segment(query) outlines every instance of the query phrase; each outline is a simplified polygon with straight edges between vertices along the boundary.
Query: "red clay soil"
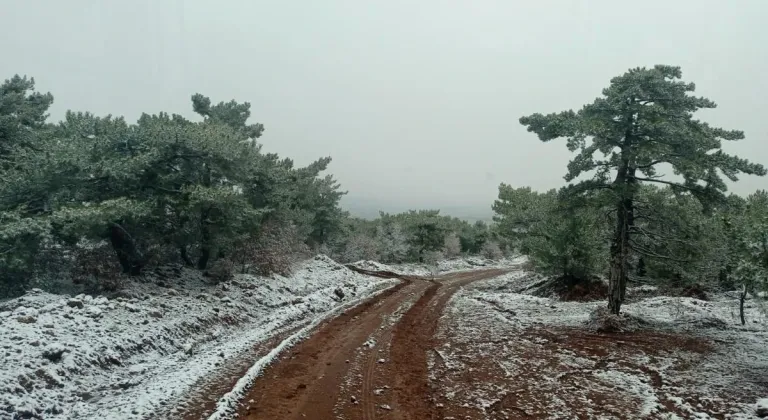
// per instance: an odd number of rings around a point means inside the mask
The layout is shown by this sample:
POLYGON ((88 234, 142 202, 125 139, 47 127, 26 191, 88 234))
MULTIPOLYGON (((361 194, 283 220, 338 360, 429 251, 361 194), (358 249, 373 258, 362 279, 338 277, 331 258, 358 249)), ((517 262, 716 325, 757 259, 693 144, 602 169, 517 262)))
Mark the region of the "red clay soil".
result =
POLYGON ((441 418, 433 402, 427 371, 427 352, 434 348, 434 337, 443 308, 450 297, 461 286, 477 280, 503 275, 504 270, 481 270, 442 276, 433 281, 421 280, 409 281, 393 292, 373 299, 322 325, 311 337, 299 344, 266 369, 244 398, 238 417, 248 419, 314 419, 424 419, 441 418))
POLYGON ((570 276, 563 276, 554 280, 548 285, 542 288, 537 294, 541 296, 547 297, 554 294, 562 301, 576 301, 581 302, 605 300, 608 296, 608 285, 599 279, 581 279, 570 276))
MULTIPOLYGON (((201 378, 198 385, 191 387, 194 391, 185 396, 176 407, 170 407, 165 410, 161 410, 156 413, 157 418, 196 420, 207 418, 214 412, 219 398, 231 390, 240 378, 245 375, 253 363, 266 355, 282 341, 302 327, 298 326, 280 332, 266 341, 255 344, 251 350, 234 360, 227 360, 214 378, 201 378)), ((373 298, 347 311, 337 318, 349 320, 357 313, 365 310, 380 301, 386 299, 408 285, 408 280, 385 291, 373 298)), ((319 328, 325 328, 329 324, 323 324, 319 328)))
MULTIPOLYGON (((711 344, 702 339, 650 331, 621 334, 597 334, 578 328, 538 326, 521 331, 512 339, 491 334, 473 339, 472 345, 451 343, 451 350, 460 355, 461 367, 437 366, 437 387, 471 394, 479 383, 493 394, 485 397, 493 403, 487 405, 462 403, 463 399, 448 399, 444 392, 437 394, 436 405, 448 407, 447 415, 457 419, 536 419, 559 418, 640 418, 637 413, 640 402, 622 392, 595 382, 594 374, 602 372, 634 372, 653 388, 660 395, 664 395, 662 377, 654 365, 670 353, 683 351, 691 355, 705 356, 711 349, 711 344), (573 357, 589 362, 589 366, 572 366, 562 361, 573 357), (512 375, 502 363, 513 365, 520 362, 512 375), (489 353, 477 352, 477 348, 494 349, 489 353), (559 400, 560 405, 553 403, 554 396, 559 400), (645 365, 636 360, 646 360, 645 365)), ((661 397, 659 402, 666 407, 666 411, 689 419, 690 414, 683 412, 661 397)), ((666 374, 671 376, 675 370, 684 368, 682 360, 676 360, 666 374)), ((662 412, 642 418, 666 418, 662 412)))
POLYGON ((201 378, 192 388, 192 392, 184 396, 183 400, 178 403, 176 407, 169 407, 165 410, 160 410, 155 414, 157 418, 195 420, 208 417, 215 409, 219 397, 231 391, 237 382, 249 369, 253 365, 253 361, 262 358, 282 341, 297 331, 301 327, 296 327, 281 332, 267 340, 257 344, 249 351, 233 360, 222 361, 221 368, 213 378, 201 378))
POLYGON ((393 407, 399 415, 394 418, 411 419, 435 419, 444 417, 443 410, 436 405, 428 379, 427 355, 436 347, 435 334, 445 306, 450 298, 460 287, 477 280, 494 277, 504 274, 504 270, 484 270, 450 276, 432 285, 413 307, 395 327, 392 348, 392 355, 395 368, 397 405, 393 407))

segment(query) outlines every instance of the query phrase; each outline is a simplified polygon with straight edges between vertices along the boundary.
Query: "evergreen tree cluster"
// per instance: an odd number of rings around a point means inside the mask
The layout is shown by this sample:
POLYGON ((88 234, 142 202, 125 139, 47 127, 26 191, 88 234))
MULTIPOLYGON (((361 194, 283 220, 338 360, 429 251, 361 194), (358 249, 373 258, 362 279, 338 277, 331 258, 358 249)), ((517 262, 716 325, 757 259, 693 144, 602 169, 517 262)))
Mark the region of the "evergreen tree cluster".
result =
POLYGON ((439 210, 412 210, 397 214, 380 213, 379 217, 373 220, 368 220, 353 218, 348 219, 337 241, 332 241, 330 253, 338 260, 344 262, 352 262, 362 260, 372 260, 387 263, 402 263, 411 262, 432 263, 445 258, 453 258, 462 255, 481 255, 488 258, 497 259, 512 251, 489 224, 479 221, 473 224, 455 217, 440 215, 439 210))
POLYGON ((455 218, 439 215, 439 211, 414 211, 367 220, 353 218, 339 206, 344 193, 333 176, 325 173, 332 159, 326 156, 302 168, 290 159, 262 151, 260 140, 265 126, 251 122, 250 103, 232 101, 215 104, 201 93, 191 96, 192 110, 199 116, 198 121, 163 112, 141 115, 135 123, 113 115, 98 116, 88 112, 67 112, 62 122, 49 122, 47 113, 54 96, 35 91, 34 79, 15 75, 0 87, 0 297, 17 295, 34 286, 56 291, 69 287, 85 288, 92 292, 117 290, 123 282, 164 265, 177 264, 204 271, 213 279, 227 279, 234 271, 259 274, 288 273, 295 262, 313 252, 324 252, 346 263, 366 258, 388 262, 429 262, 466 253, 500 257, 501 251, 489 226, 481 222, 473 225, 455 218))
POLYGON ((713 127, 695 118, 696 110, 716 107, 711 100, 693 95, 695 84, 683 82, 680 67, 659 65, 652 68, 634 68, 612 80, 601 96, 578 111, 571 110, 545 115, 537 113, 520 118, 520 122, 545 142, 565 137, 568 149, 577 154, 568 165, 564 188, 543 193, 502 184, 493 207, 499 235, 517 243, 539 268, 558 275, 587 279, 594 276, 606 276, 609 281, 609 307, 614 314, 619 314, 628 282, 658 283, 675 287, 693 284, 731 288, 741 284, 746 292, 768 288, 768 192, 758 191, 745 198, 727 193, 725 179, 737 182, 739 174, 766 175, 764 166, 724 153, 722 142, 744 139, 744 132, 713 127))
POLYGON ((258 140, 264 131, 263 125, 250 123, 250 104, 232 101, 215 104, 201 94, 192 95, 192 107, 202 121, 191 121, 179 115, 166 113, 144 114, 133 124, 120 117, 97 116, 88 112, 68 112, 61 123, 47 122, 47 112, 54 96, 34 91, 34 79, 16 76, 0 85, 0 295, 20 294, 33 281, 55 273, 60 279, 76 273, 105 285, 106 272, 122 272, 124 276, 139 276, 149 267, 175 262, 207 271, 220 262, 256 263, 258 272, 280 271, 288 265, 280 255, 303 251, 326 242, 342 228, 346 217, 338 203, 344 193, 331 175, 323 175, 332 159, 322 158, 305 167, 297 167, 292 160, 263 152, 258 140))

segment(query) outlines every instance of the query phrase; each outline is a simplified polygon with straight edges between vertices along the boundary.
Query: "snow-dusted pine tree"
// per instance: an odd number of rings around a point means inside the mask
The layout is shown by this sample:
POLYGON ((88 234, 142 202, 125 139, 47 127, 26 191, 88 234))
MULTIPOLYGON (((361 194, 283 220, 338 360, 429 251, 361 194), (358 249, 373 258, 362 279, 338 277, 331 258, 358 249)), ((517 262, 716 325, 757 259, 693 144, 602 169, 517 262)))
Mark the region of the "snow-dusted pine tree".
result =
POLYGON ((408 239, 399 223, 388 223, 376 226, 376 238, 379 249, 379 254, 381 258, 382 262, 391 263, 400 263, 405 261, 409 250, 408 239))
POLYGON ((578 153, 568 165, 567 181, 573 181, 583 174, 593 174, 591 178, 577 183, 569 188, 571 194, 596 190, 608 190, 613 194, 615 223, 611 248, 609 286, 609 308, 612 313, 618 314, 624 300, 631 252, 643 252, 633 247, 631 237, 635 230, 635 208, 638 186, 646 182, 670 185, 676 192, 694 195, 706 206, 723 197, 727 188, 722 175, 735 182, 739 173, 766 175, 765 167, 724 153, 721 149, 722 140, 739 140, 744 138, 743 132, 713 127, 694 118, 693 113, 700 109, 715 108, 715 103, 707 98, 688 95, 696 89, 694 84, 681 81, 682 74, 679 67, 658 65, 653 68, 635 68, 611 80, 609 87, 603 90, 603 95, 576 112, 572 110, 546 115, 538 113, 520 118, 520 122, 544 142, 565 137, 570 151, 578 153), (671 165, 678 179, 662 179, 655 169, 662 164, 671 165))
POLYGON ((461 244, 460 239, 455 233, 451 233, 444 238, 443 255, 448 258, 453 258, 457 257, 461 255, 461 244))

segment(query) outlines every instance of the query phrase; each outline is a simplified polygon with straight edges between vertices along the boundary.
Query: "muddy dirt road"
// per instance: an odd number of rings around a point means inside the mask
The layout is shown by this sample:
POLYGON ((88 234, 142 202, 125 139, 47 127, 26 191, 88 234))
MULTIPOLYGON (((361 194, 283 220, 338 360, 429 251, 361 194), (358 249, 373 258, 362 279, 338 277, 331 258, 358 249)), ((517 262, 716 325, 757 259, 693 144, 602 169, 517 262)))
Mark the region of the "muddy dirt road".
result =
POLYGON ((346 312, 323 325, 309 338, 287 352, 256 381, 243 401, 238 417, 246 419, 378 419, 430 419, 439 417, 438 407, 433 400, 428 380, 427 355, 434 347, 434 336, 442 310, 451 295, 462 286, 474 281, 501 275, 505 270, 491 269, 444 275, 435 281, 417 280, 409 281, 391 293, 385 294, 346 312))

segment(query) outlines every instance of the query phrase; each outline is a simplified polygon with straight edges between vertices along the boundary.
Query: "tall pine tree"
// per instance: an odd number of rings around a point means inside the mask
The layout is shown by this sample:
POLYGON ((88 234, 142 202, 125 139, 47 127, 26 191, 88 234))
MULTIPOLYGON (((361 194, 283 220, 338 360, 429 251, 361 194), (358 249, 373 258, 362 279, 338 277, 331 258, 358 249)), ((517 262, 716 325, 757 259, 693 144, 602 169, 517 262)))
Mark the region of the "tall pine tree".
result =
POLYGON ((612 313, 618 314, 624 299, 629 266, 628 261, 633 248, 630 237, 635 228, 635 198, 642 183, 668 184, 676 192, 694 195, 706 207, 723 198, 727 189, 723 176, 734 182, 740 173, 765 175, 766 171, 763 166, 724 153, 721 149, 722 140, 739 140, 744 138, 744 132, 713 127, 692 117, 698 109, 715 108, 715 103, 707 98, 692 96, 696 85, 681 81, 682 74, 679 67, 658 65, 651 69, 636 68, 612 79, 609 87, 603 90, 603 95, 577 112, 572 110, 546 115, 538 113, 520 118, 519 122, 545 142, 565 136, 570 151, 578 153, 568 165, 568 172, 564 179, 569 182, 586 173, 594 173, 591 178, 569 186, 568 192, 576 194, 597 189, 607 189, 612 193, 615 207, 615 227, 610 251, 609 306, 612 313), (657 166, 664 164, 671 165, 676 178, 666 179, 657 173, 657 166))

